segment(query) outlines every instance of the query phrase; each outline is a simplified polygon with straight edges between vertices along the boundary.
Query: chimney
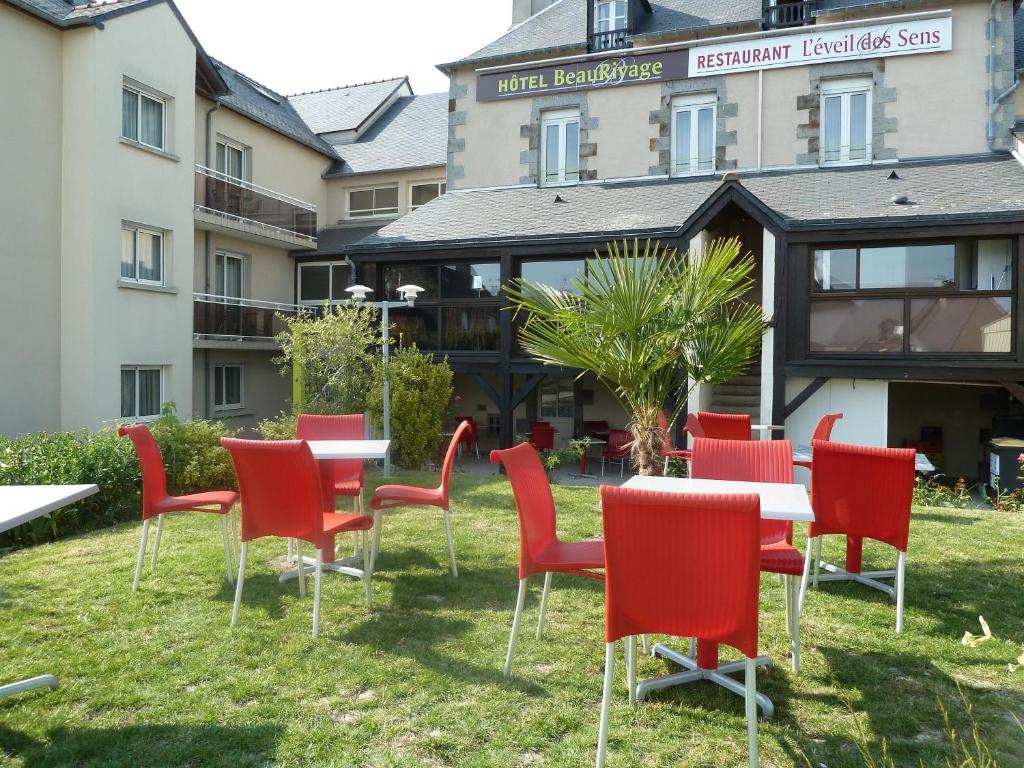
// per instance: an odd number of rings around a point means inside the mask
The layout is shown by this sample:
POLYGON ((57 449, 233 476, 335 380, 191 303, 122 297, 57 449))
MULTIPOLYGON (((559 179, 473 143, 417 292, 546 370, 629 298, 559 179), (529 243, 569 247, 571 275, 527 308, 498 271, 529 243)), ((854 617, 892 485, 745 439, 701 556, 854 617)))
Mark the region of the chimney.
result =
POLYGON ((553 4, 557 0, 512 0, 513 10, 512 26, 522 22, 549 6, 553 4))

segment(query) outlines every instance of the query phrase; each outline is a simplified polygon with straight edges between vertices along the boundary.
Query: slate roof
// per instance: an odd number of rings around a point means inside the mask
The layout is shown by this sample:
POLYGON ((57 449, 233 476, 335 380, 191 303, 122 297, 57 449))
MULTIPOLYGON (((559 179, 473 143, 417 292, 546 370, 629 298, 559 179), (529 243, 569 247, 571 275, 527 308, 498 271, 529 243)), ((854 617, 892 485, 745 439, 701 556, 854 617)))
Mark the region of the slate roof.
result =
POLYGON ((355 142, 335 145, 334 149, 344 160, 326 173, 326 177, 345 176, 394 170, 445 166, 447 162, 448 116, 448 93, 437 93, 401 97, 355 142))
POLYGON ((680 235, 700 207, 714 195, 730 190, 747 196, 784 230, 1012 220, 1024 222, 1024 167, 1005 154, 857 167, 743 175, 738 182, 709 177, 641 182, 593 184, 554 188, 510 188, 502 190, 452 192, 440 197, 348 248, 350 253, 545 241, 558 242, 638 235, 680 235), (896 194, 907 194, 909 203, 902 206, 891 201, 896 194), (899 179, 887 178, 895 171, 899 179))
POLYGON ((75 26, 89 23, 104 16, 124 12, 132 6, 153 4, 154 0, 117 0, 116 2, 86 3, 79 0, 70 3, 65 0, 9 0, 13 4, 60 26, 75 26))
POLYGON ((367 118, 399 88, 408 84, 407 76, 391 79, 312 92, 292 95, 287 98, 314 132, 318 134, 335 132, 354 131, 363 125, 367 118))
MULTIPOLYGON (((587 14, 587 0, 557 0, 554 4, 509 30, 505 35, 458 61, 439 66, 443 70, 471 63, 478 64, 490 63, 525 54, 568 54, 586 52, 587 14)), ((763 9, 761 0, 649 0, 652 12, 642 20, 632 39, 642 41, 673 34, 750 26, 761 27, 763 9)), ((817 14, 828 12, 862 8, 904 6, 916 3, 920 0, 819 0, 817 14)))
POLYGON ((255 81, 220 61, 212 60, 231 92, 220 98, 222 104, 277 132, 302 144, 334 160, 340 159, 334 149, 311 130, 286 97, 255 81))

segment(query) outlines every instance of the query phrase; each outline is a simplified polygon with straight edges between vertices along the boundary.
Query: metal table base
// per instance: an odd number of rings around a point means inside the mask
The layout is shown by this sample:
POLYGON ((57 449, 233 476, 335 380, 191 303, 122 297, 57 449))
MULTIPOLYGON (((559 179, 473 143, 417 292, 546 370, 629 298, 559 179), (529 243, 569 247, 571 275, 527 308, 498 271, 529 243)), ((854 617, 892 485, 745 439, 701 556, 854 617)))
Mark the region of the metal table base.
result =
MULTIPOLYGON (((637 684, 636 697, 638 701, 643 700, 648 692, 674 686, 681 685, 707 680, 720 686, 741 697, 745 697, 745 684, 727 675, 744 671, 745 659, 721 664, 715 668, 707 669, 699 667, 695 657, 681 653, 661 643, 654 645, 651 651, 652 655, 669 660, 683 667, 685 671, 666 675, 642 681, 637 684)), ((756 696, 756 701, 764 719, 771 719, 774 714, 774 705, 767 696, 759 692, 756 696)), ((768 656, 760 656, 755 659, 757 667, 771 667, 773 663, 768 656)))
POLYGON ((53 690, 57 688, 59 684, 57 678, 52 675, 43 675, 0 686, 0 699, 23 692, 45 687, 53 690))
MULTIPOLYGON (((334 562, 321 564, 321 571, 342 573, 361 579, 364 575, 363 569, 354 566, 362 564, 362 554, 339 559, 334 562)), ((303 570, 307 576, 315 573, 316 559, 305 555, 302 559, 303 563, 303 570)), ((279 577, 279 582, 283 583, 298 578, 300 570, 296 567, 282 573, 279 577)), ((294 557, 291 562, 296 562, 294 557)))

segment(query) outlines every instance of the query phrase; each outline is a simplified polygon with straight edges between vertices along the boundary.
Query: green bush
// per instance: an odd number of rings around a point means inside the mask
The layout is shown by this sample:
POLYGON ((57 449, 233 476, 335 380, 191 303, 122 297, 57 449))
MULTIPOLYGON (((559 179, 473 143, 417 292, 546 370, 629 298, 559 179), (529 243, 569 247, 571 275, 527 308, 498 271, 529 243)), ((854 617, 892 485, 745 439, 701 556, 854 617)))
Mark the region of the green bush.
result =
POLYGON ((300 366, 303 381, 304 401, 300 409, 307 413, 332 414, 364 413, 375 381, 379 379, 381 361, 381 341, 376 309, 369 307, 325 307, 319 316, 304 314, 294 318, 285 318, 289 329, 277 336, 283 353, 273 361, 281 366, 281 374, 291 376, 293 365, 300 366))
POLYGON ((296 415, 283 412, 275 419, 267 419, 260 421, 256 428, 264 440, 287 440, 294 439, 296 434, 296 415))
POLYGON ((168 491, 175 496, 210 490, 234 489, 238 486, 230 454, 219 444, 222 437, 233 437, 236 433, 217 421, 194 420, 182 421, 177 418, 174 403, 164 403, 161 416, 150 426, 159 445, 167 472, 168 491))
POLYGON ((130 442, 118 437, 115 426, 93 433, 40 433, 24 435, 14 438, 0 438, 0 485, 17 484, 97 484, 100 492, 75 504, 4 533, 0 535, 0 549, 26 546, 84 531, 108 526, 120 521, 139 518, 140 512, 140 469, 130 442))
MULTIPOLYGON (((434 456, 441 441, 442 415, 452 395, 452 372, 446 360, 436 364, 413 345, 396 351, 388 366, 391 400, 391 437, 395 464, 406 469, 415 469, 434 456)), ((383 380, 378 380, 371 394, 369 412, 377 430, 383 429, 383 380)))
MULTIPOLYGON (((0 438, 0 485, 23 484, 97 484, 100 492, 79 502, 0 535, 0 548, 22 547, 112 525, 118 522, 140 519, 141 472, 131 441, 118 436, 116 425, 92 433, 84 432, 33 433, 13 438, 0 438)), ((237 487, 230 455, 220 445, 220 438, 235 434, 218 422, 177 420, 172 403, 166 403, 161 417, 151 425, 163 455, 170 494, 180 494, 237 487)))

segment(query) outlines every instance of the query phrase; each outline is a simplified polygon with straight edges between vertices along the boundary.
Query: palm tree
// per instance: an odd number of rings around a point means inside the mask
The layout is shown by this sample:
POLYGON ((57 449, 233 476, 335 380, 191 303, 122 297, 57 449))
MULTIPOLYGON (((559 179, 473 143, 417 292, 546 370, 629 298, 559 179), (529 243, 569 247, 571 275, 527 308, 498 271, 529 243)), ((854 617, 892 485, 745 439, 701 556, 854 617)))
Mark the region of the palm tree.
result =
POLYGON ((701 253, 682 254, 657 242, 609 242, 604 258, 597 252, 566 290, 518 279, 506 288, 517 316, 524 315, 518 335, 524 350, 548 364, 590 372, 611 391, 630 418, 633 460, 642 475, 660 474, 665 435, 659 427, 658 414, 673 398, 676 405, 668 415, 669 425, 674 424, 695 384, 723 382, 744 371, 756 351, 766 326, 761 307, 741 300, 751 285, 752 254, 741 255, 741 243, 735 239, 712 241, 701 253))

